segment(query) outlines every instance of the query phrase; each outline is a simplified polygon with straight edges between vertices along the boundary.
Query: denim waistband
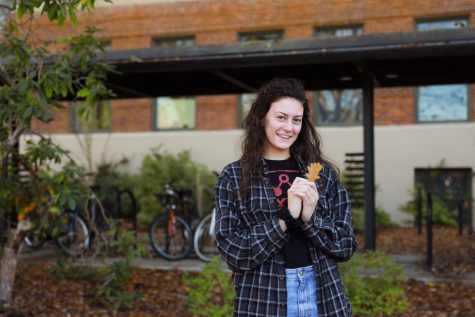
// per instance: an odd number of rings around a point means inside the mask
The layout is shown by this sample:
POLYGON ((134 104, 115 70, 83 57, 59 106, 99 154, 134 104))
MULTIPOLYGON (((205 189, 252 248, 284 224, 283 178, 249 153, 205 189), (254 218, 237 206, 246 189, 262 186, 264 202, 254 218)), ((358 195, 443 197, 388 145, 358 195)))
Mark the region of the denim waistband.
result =
POLYGON ((315 274, 315 273, 313 265, 308 266, 304 267, 289 269, 285 269, 286 277, 288 279, 301 279, 307 277, 316 275, 315 274))

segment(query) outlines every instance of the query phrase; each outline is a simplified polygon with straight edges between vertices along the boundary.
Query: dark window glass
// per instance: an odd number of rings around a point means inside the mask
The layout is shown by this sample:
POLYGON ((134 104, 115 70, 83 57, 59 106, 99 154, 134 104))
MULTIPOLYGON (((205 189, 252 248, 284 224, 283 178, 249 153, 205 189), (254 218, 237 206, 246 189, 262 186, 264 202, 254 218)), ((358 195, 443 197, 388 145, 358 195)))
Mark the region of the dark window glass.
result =
POLYGON ((100 102, 94 106, 90 107, 84 102, 76 102, 71 105, 71 119, 72 131, 82 133, 100 132, 111 131, 111 112, 110 101, 106 100, 100 102))
POLYGON ((153 38, 152 41, 152 46, 155 47, 165 48, 182 47, 187 47, 194 46, 195 44, 195 37, 193 36, 182 36, 180 37, 167 37, 153 38))
POLYGON ((244 32, 242 32, 238 33, 238 40, 241 42, 265 41, 274 41, 281 40, 283 37, 283 30, 270 30, 268 31, 244 32))

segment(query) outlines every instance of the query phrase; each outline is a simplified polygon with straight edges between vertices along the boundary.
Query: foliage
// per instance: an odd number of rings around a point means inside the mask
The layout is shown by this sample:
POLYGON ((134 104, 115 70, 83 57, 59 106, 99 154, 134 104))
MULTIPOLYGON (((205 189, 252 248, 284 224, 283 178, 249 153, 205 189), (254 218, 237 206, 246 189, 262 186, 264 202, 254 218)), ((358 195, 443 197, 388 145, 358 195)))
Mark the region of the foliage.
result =
POLYGON ((216 176, 203 165, 199 164, 192 160, 189 151, 182 151, 176 155, 159 153, 156 149, 151 155, 147 155, 143 160, 141 169, 140 182, 137 188, 140 204, 139 222, 148 224, 162 209, 159 202, 155 196, 156 193, 160 191, 166 183, 170 183, 172 187, 177 190, 192 190, 195 202, 201 197, 203 213, 207 214, 211 211, 214 205, 214 193, 212 189, 216 180, 216 176), (199 197, 198 193, 203 193, 199 197))
MULTIPOLYGON (((72 160, 65 162, 60 170, 54 170, 54 164, 59 164, 67 156, 67 152, 53 144, 50 140, 41 139, 37 142, 27 141, 27 146, 19 161, 20 168, 24 171, 25 181, 10 178, 0 184, 0 210, 7 210, 16 209, 19 221, 29 221, 33 224, 33 228, 39 233, 51 230, 50 226, 57 226, 60 214, 66 210, 74 210, 87 189, 83 179, 83 169, 72 160)), ((7 173, 12 174, 14 170, 13 165, 7 165, 7 173)))
MULTIPOLYGON (((432 220, 433 224, 437 225, 450 226, 457 226, 457 215, 458 211, 450 207, 448 203, 436 195, 432 195, 432 220)), ((417 191, 413 190, 415 191, 410 192, 412 199, 403 204, 399 206, 399 210, 406 213, 413 215, 415 220, 417 216, 417 191)), ((427 208, 426 203, 424 200, 422 211, 422 223, 426 225, 427 215, 427 208)), ((422 193, 422 197, 426 197, 426 195, 422 193)))
MULTIPOLYGON (((134 290, 135 283, 137 282, 133 272, 132 261, 135 258, 146 255, 146 251, 144 247, 140 245, 134 233, 130 231, 120 231, 117 240, 112 240, 107 251, 104 256, 112 254, 116 255, 120 255, 124 257, 123 259, 116 261, 106 271, 105 279, 97 291, 97 296, 102 296, 112 303, 113 309, 119 309, 121 306, 132 307, 133 302, 141 298, 141 294, 134 290)), ((112 236, 116 235, 114 230, 112 230, 112 236)))
MULTIPOLYGON (((92 281, 98 281, 100 285, 97 290, 96 294, 103 297, 109 301, 114 309, 119 309, 123 306, 131 308, 134 302, 141 298, 141 294, 134 290, 137 280, 134 274, 131 261, 135 258, 146 254, 144 247, 140 245, 132 232, 128 231, 124 231, 119 234, 117 240, 113 240, 106 251, 105 255, 115 255, 123 256, 123 258, 114 262, 111 266, 100 268, 81 267, 80 270, 71 258, 65 258, 59 257, 55 265, 48 270, 50 274, 60 279, 79 280, 85 279, 92 281)), ((114 235, 114 230, 111 234, 114 235)))
POLYGON ((203 270, 198 276, 189 275, 184 275, 182 279, 188 290, 187 301, 189 313, 195 316, 226 317, 232 315, 234 304, 235 292, 229 274, 223 271, 221 267, 221 260, 216 256, 212 261, 207 264, 203 270))
POLYGON ((338 264, 342 272, 345 289, 352 305, 354 314, 365 316, 374 316, 380 314, 390 314, 403 313, 406 309, 408 304, 408 300, 404 290, 398 282, 403 279, 404 275, 403 269, 401 265, 393 262, 391 258, 383 253, 367 251, 363 254, 357 254, 348 262, 338 264))
POLYGON ((47 269, 50 274, 56 278, 60 279, 75 280, 95 280, 100 279, 101 273, 99 269, 88 267, 78 267, 74 265, 74 260, 69 257, 67 258, 58 256, 54 265, 47 269))
MULTIPOLYGON (((132 175, 120 171, 120 167, 127 165, 130 161, 126 158, 124 158, 116 162, 103 162, 97 166, 97 172, 94 178, 94 185, 99 187, 99 197, 105 206, 109 203, 115 204, 115 197, 105 197, 110 193, 112 189, 121 190, 130 190, 136 199, 138 195, 137 191, 137 187, 139 183, 139 175, 132 175)), ((132 203, 130 198, 123 194, 120 201, 121 205, 121 216, 129 217, 132 216, 132 203)))
MULTIPOLYGON (((19 0, 14 2, 15 4, 17 18, 21 19, 27 13, 32 16, 35 12, 35 10, 39 10, 40 14, 46 14, 50 21, 56 21, 58 25, 62 25, 68 16, 73 24, 77 24, 77 17, 76 13, 79 9, 84 10, 90 10, 94 8, 95 0, 71 0, 67 1, 39 0, 19 0)), ((112 0, 104 0, 105 2, 112 3, 112 0)))
MULTIPOLYGON (((380 206, 375 207, 376 225, 379 228, 387 228, 391 227, 395 225, 393 221, 391 220, 390 215, 380 206)), ((358 208, 352 208, 351 213, 352 214, 353 226, 355 232, 358 233, 364 232, 364 209, 360 207, 358 208)))

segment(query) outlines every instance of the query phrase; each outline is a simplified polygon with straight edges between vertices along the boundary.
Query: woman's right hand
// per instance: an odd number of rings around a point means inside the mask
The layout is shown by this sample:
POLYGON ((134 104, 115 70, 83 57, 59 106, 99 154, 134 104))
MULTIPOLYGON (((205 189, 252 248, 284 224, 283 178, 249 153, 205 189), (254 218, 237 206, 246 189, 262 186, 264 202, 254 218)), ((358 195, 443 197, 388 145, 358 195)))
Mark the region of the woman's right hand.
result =
POLYGON ((295 195, 293 191, 292 186, 287 192, 287 199, 288 197, 287 206, 289 211, 293 218, 298 219, 300 216, 302 208, 302 199, 295 195))

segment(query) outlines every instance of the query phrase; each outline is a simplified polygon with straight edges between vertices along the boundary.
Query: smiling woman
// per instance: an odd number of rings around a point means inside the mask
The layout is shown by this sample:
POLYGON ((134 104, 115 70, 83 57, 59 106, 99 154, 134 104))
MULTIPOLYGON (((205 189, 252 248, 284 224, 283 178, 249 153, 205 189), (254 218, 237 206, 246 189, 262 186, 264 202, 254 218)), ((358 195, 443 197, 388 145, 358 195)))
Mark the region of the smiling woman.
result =
POLYGON ((223 170, 216 185, 216 240, 219 251, 233 272, 233 280, 236 291, 234 316, 347 316, 351 316, 351 309, 336 262, 348 260, 356 249, 356 243, 351 222, 349 198, 338 178, 338 170, 322 155, 320 137, 311 123, 308 103, 303 84, 296 79, 278 78, 265 83, 260 89, 244 122, 245 133, 242 145, 242 156, 240 160, 227 165, 223 170), (311 180, 305 178, 306 166, 314 162, 322 163, 323 169, 311 180))

